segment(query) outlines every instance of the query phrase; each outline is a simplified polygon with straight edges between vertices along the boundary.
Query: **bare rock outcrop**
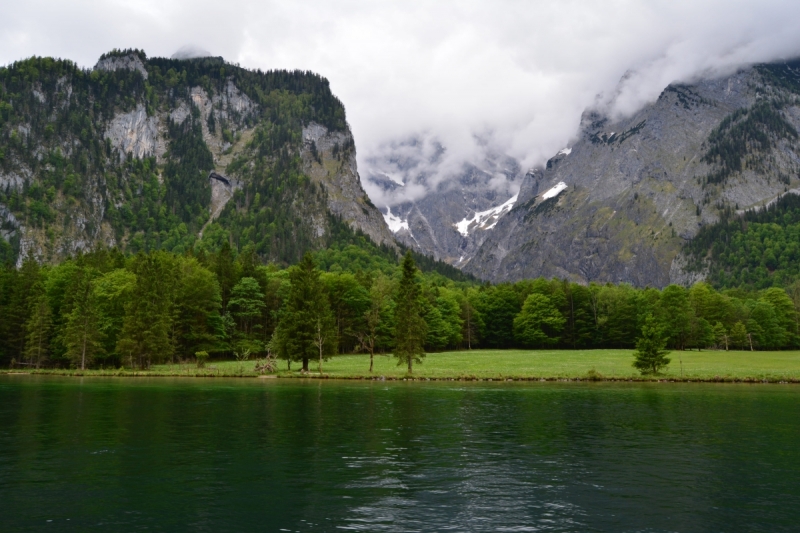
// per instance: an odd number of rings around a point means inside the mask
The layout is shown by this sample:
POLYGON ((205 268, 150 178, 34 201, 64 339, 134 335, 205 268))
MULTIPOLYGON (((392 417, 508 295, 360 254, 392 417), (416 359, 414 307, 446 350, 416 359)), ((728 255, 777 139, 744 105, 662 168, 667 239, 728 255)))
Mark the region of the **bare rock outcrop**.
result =
POLYGON ((395 246, 395 240, 382 215, 369 199, 361 184, 357 169, 355 146, 350 132, 330 132, 321 124, 311 123, 302 130, 303 142, 301 153, 304 172, 323 187, 327 194, 328 207, 331 212, 340 217, 355 230, 360 230, 377 243, 395 246))
POLYGON ((144 105, 138 104, 136 109, 127 113, 120 113, 113 118, 106 129, 104 137, 110 140, 113 147, 119 151, 120 159, 124 159, 128 153, 139 159, 154 156, 161 158, 167 149, 163 136, 159 136, 159 119, 155 116, 148 116, 144 105))
POLYGON ((138 55, 132 53, 124 56, 109 56, 99 60, 95 67, 96 70, 111 71, 122 69, 126 69, 139 72, 146 81, 148 78, 148 74, 144 64, 138 55))

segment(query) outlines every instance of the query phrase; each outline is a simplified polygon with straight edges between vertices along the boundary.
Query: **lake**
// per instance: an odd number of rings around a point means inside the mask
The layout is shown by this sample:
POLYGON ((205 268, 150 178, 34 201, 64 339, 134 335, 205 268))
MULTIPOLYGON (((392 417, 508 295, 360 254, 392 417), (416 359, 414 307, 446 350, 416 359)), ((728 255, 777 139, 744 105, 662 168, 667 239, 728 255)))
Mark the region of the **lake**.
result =
POLYGON ((800 516, 800 386, 714 384, 370 382, 233 379, 119 379, 0 375, 0 531, 436 531, 759 532, 798 531, 800 516))

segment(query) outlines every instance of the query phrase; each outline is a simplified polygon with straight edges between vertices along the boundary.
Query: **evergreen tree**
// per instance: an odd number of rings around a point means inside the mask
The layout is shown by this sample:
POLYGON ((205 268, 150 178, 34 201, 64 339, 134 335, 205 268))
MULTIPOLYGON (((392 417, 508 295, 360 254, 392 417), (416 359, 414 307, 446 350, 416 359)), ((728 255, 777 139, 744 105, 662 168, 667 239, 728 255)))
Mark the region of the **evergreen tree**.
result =
POLYGON ((280 357, 289 361, 302 361, 302 372, 307 372, 309 359, 318 358, 321 362, 335 353, 336 345, 335 324, 327 295, 318 270, 311 255, 306 253, 299 265, 291 268, 289 274, 290 290, 281 313, 281 319, 276 330, 274 346, 280 357))
POLYGON ((427 333, 427 326, 421 314, 421 305, 420 301, 421 291, 419 282, 416 278, 417 272, 414 260, 410 252, 407 252, 401 266, 401 277, 396 298, 395 317, 395 348, 394 353, 399 365, 406 364, 410 375, 413 371, 413 362, 421 363, 425 355, 424 344, 427 333))
POLYGON ((227 311, 228 302, 233 288, 238 280, 237 270, 230 244, 226 240, 223 244, 216 257, 214 270, 219 283, 221 295, 221 303, 223 312, 227 311))
POLYGON ((91 364, 96 356, 102 351, 102 333, 100 316, 94 292, 93 279, 97 276, 93 268, 81 268, 75 275, 72 290, 72 308, 67 316, 63 334, 63 339, 66 346, 66 357, 70 359, 73 364, 82 370, 86 369, 87 364, 91 364))
POLYGON ((50 305, 44 287, 38 283, 33 289, 34 295, 31 296, 31 305, 27 322, 25 328, 27 335, 25 349, 25 355, 29 364, 38 368, 46 361, 50 350, 50 335, 52 327, 52 315, 50 305))
POLYGON ((663 329, 657 322, 653 315, 648 315, 642 328, 642 333, 636 344, 636 351, 634 354, 635 359, 633 365, 636 368, 643 374, 656 374, 670 363, 670 359, 665 356, 670 353, 664 349, 667 342, 663 335, 663 329))
POLYGON ((19 270, 13 269, 7 281, 8 285, 7 301, 0 325, 2 329, 5 350, 10 358, 17 358, 24 353, 27 339, 26 325, 29 319, 34 299, 38 296, 35 287, 43 290, 41 269, 35 259, 27 257, 19 270))
POLYGON ((163 252, 156 252, 148 255, 140 254, 132 261, 131 269, 136 276, 135 287, 125 310, 125 317, 121 334, 117 347, 118 352, 131 363, 137 362, 140 368, 149 368, 152 363, 157 363, 172 357, 174 346, 170 334, 172 328, 174 291, 177 280, 177 274, 173 257, 163 252))

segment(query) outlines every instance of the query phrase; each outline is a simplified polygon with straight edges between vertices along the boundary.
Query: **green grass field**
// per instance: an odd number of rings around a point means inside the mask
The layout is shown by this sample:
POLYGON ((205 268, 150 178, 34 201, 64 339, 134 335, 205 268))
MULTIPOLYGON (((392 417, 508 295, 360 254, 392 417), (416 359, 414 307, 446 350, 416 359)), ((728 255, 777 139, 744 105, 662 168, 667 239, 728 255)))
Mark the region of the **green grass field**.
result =
MULTIPOLYGON (((423 378, 491 378, 495 379, 566 378, 587 378, 593 370, 596 377, 616 379, 641 376, 632 366, 633 350, 473 350, 428 354, 421 365, 415 365, 413 376, 423 378)), ((671 352, 672 362, 660 378, 712 379, 718 377, 739 378, 800 379, 800 351, 785 352, 713 351, 671 352)), ((347 355, 333 358, 323 364, 323 372, 331 377, 369 377, 369 358, 365 355, 347 355)), ((376 355, 373 376, 406 377, 406 368, 397 366, 395 358, 376 355)), ((285 362, 281 362, 278 373, 286 375, 285 362)), ((310 371, 317 372, 317 363, 311 362, 310 371)), ((219 366, 237 363, 224 363, 219 366)))
MULTIPOLYGON (((414 366, 413 377, 437 379, 581 379, 643 379, 631 365, 633 359, 632 350, 608 350, 476 350, 428 354, 423 363, 414 366)), ((661 375, 645 379, 800 381, 800 351, 766 352, 734 351, 677 351, 670 354, 672 362, 661 375)), ((158 365, 146 372, 108 370, 104 371, 73 371, 44 370, 39 373, 86 375, 140 375, 227 376, 256 376, 254 361, 212 361, 202 370, 192 364, 158 365)), ((395 379, 408 377, 405 368, 398 366, 391 356, 376 356, 373 374, 368 373, 369 358, 366 354, 336 356, 323 364, 323 375, 330 378, 380 378, 395 379)), ((286 361, 279 361, 277 377, 302 377, 298 363, 293 363, 291 371, 286 370, 286 361)), ((316 360, 310 363, 310 377, 319 377, 316 360)))

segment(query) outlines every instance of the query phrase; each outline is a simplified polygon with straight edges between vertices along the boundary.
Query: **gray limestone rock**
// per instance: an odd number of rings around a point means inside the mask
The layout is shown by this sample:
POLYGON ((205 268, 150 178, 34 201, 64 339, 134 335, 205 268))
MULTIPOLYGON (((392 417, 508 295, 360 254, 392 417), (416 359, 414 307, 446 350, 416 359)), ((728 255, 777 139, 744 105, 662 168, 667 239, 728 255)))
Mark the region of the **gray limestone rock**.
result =
POLYGON ((355 230, 360 230, 377 243, 395 246, 395 241, 380 212, 372 203, 362 187, 357 169, 355 146, 350 132, 329 132, 322 124, 310 123, 302 130, 303 142, 301 153, 304 172, 325 189, 329 210, 346 222, 355 230))
MULTIPOLYGON (((566 278, 580 282, 625 282, 640 286, 663 287, 671 282, 688 283, 701 277, 686 272, 679 255, 684 240, 692 238, 703 225, 717 222, 721 207, 749 208, 772 200, 788 186, 779 179, 780 175, 790 176, 793 184, 797 184, 800 150, 795 142, 777 142, 761 167, 746 168, 721 184, 705 185, 702 179, 714 169, 702 159, 707 150, 709 134, 732 112, 754 105, 765 93, 782 94, 779 89, 769 87, 756 68, 747 68, 723 78, 703 80, 691 85, 670 85, 656 101, 627 118, 614 120, 596 111, 584 113, 580 135, 567 154, 564 150, 524 182, 515 208, 501 219, 464 270, 479 277, 496 281, 515 280, 540 276, 566 278), (546 199, 547 192, 562 182, 568 187, 553 198, 546 199)), ((782 113, 796 128, 800 127, 798 100, 793 97, 782 113)))
POLYGON ((148 117, 144 106, 140 103, 135 110, 127 113, 120 113, 113 118, 106 129, 104 137, 110 140, 113 147, 118 149, 121 161, 129 154, 136 158, 155 156, 161 157, 165 150, 165 145, 159 142, 159 119, 155 116, 148 117))
POLYGON ((126 69, 139 72, 146 81, 148 78, 148 74, 142 61, 136 54, 129 54, 124 56, 109 56, 98 61, 94 68, 97 70, 112 71, 120 69, 126 69))

